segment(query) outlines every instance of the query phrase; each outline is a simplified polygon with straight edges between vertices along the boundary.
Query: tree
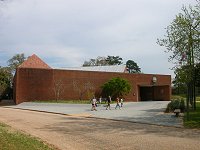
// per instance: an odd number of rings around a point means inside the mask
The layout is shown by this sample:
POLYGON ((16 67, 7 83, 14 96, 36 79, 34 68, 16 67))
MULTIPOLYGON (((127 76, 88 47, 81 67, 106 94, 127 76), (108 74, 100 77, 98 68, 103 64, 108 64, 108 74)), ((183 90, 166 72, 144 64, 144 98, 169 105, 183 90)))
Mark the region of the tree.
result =
POLYGON ((8 65, 12 73, 14 73, 16 69, 19 65, 23 63, 26 58, 24 54, 22 53, 23 54, 18 54, 14 55, 11 59, 8 60, 8 65))
POLYGON ((106 60, 109 66, 110 65, 120 65, 124 62, 122 62, 123 59, 121 57, 117 56, 107 56, 106 60))
POLYGON ((131 86, 129 82, 125 79, 117 77, 116 77, 114 78, 113 78, 107 82, 102 85, 102 91, 105 96, 109 96, 109 95, 115 98, 118 97, 123 96, 127 94, 131 91, 131 86))
POLYGON ((140 73, 141 71, 141 70, 137 64, 137 63, 132 60, 128 60, 126 63, 126 66, 130 74, 131 73, 140 73))
POLYGON ((22 54, 17 54, 13 56, 13 57, 8 60, 8 68, 7 66, 9 73, 10 71, 11 77, 10 75, 10 80, 11 84, 10 82, 11 88, 12 90, 13 86, 12 88, 13 82, 13 78, 17 67, 22 64, 25 60, 26 58, 24 54, 25 53, 20 53, 22 54))
POLYGON ((89 61, 85 61, 83 65, 84 66, 104 66, 108 65, 107 60, 106 62, 106 57, 103 57, 99 56, 95 59, 90 59, 89 61))
POLYGON ((123 63, 122 60, 122 58, 118 56, 108 56, 106 57, 102 56, 98 56, 98 57, 94 59, 90 59, 89 61, 84 61, 84 64, 81 66, 102 66, 115 65, 119 65, 123 63))
POLYGON ((195 80, 196 82, 195 83, 197 87, 200 87, 200 63, 198 63, 195 68, 195 80))
POLYGON ((77 91, 79 96, 79 100, 82 100, 84 95, 87 94, 87 95, 89 99, 93 97, 94 95, 94 91, 95 89, 94 84, 89 81, 83 83, 79 81, 75 80, 73 80, 72 84, 75 92, 76 91, 77 91))
POLYGON ((199 1, 198 3, 195 7, 189 6, 189 8, 184 7, 183 5, 182 12, 183 13, 179 13, 173 21, 167 28, 167 35, 165 35, 166 39, 158 39, 157 43, 161 46, 165 46, 167 48, 167 52, 172 52, 172 54, 169 59, 171 61, 176 61, 175 64, 179 65, 185 62, 190 61, 189 63, 194 63, 194 61, 199 61, 200 51, 199 47, 200 41, 200 6, 199 1))
POLYGON ((195 64, 199 62, 200 51, 199 47, 200 43, 200 1, 198 0, 197 5, 193 7, 191 6, 187 7, 183 6, 182 9, 182 13, 179 13, 173 21, 167 28, 167 34, 165 39, 158 39, 157 43, 161 46, 165 46, 167 48, 167 52, 171 52, 172 54, 169 58, 169 60, 175 63, 175 69, 180 68, 180 66, 184 65, 189 66, 186 72, 187 79, 186 82, 188 88, 187 103, 187 117, 189 113, 189 101, 193 101, 194 103, 193 107, 195 110, 195 80, 194 75, 195 67, 194 69, 195 64))
POLYGON ((0 99, 5 98, 10 98, 11 96, 11 83, 12 75, 7 67, 1 67, 0 65, 0 99))
POLYGON ((54 77, 53 80, 53 89, 56 101, 56 102, 62 98, 60 97, 61 95, 65 90, 65 85, 63 81, 63 79, 58 78, 60 79, 54 77))
POLYGON ((13 78, 15 71, 18 65, 19 66, 23 61, 24 63, 25 58, 24 54, 17 54, 12 57, 12 58, 8 60, 8 67, 1 67, 0 65, 0 99, 3 98, 12 98, 12 90, 13 78))
POLYGON ((11 98, 12 96, 12 90, 13 78, 15 71, 18 65, 19 66, 25 59, 25 58, 24 54, 17 54, 12 57, 12 58, 8 60, 8 67, 0 67, 0 98, 11 98), (6 95, 8 96, 5 96, 6 95))
POLYGON ((185 66, 187 65, 183 66, 180 66, 182 67, 178 68, 174 71, 175 75, 175 77, 172 82, 173 84, 174 89, 176 92, 176 94, 183 94, 187 92, 187 80, 189 80, 187 74, 189 71, 189 66, 185 66))

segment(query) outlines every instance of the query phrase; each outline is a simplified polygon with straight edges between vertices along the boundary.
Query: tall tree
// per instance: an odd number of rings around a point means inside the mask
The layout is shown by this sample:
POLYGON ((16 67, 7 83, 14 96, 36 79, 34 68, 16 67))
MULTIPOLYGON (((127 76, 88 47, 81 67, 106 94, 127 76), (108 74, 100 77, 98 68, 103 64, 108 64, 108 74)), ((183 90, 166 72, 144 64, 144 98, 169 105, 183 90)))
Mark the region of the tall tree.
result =
POLYGON ((197 5, 193 7, 191 6, 187 7, 183 6, 182 11, 182 13, 179 13, 170 25, 166 28, 167 30, 167 34, 165 35, 166 39, 158 39, 157 43, 161 46, 165 46, 167 48, 167 52, 171 52, 172 54, 169 58, 170 61, 175 61, 174 63, 179 66, 185 62, 192 63, 196 63, 194 62, 199 61, 200 51, 199 47, 200 43, 200 0, 197 5))
POLYGON ((140 67, 137 65, 137 63, 132 60, 128 60, 126 63, 127 71, 128 69, 129 73, 140 73, 141 71, 140 67))
POLYGON ((198 63, 195 68, 195 80, 196 82, 195 83, 197 87, 200 87, 200 63, 198 63))
POLYGON ((21 54, 17 54, 12 57, 12 58, 8 60, 8 65, 12 73, 14 73, 16 69, 19 65, 23 63, 26 58, 24 54, 22 52, 21 54))
POLYGON ((11 89, 12 79, 12 75, 9 69, 7 68, 9 67, 1 67, 0 65, 0 99, 5 98, 7 98, 11 97, 11 89))
POLYGON ((188 70, 189 66, 180 66, 182 67, 178 68, 174 71, 175 75, 175 77, 172 82, 173 84, 173 92, 175 92, 177 94, 185 94, 187 90, 187 84, 186 84, 188 79, 186 78, 188 78, 187 74, 189 70, 189 68, 188 70))
POLYGON ((8 67, 1 67, 0 65, 0 98, 11 98, 12 96, 12 88, 13 80, 13 76, 18 65, 19 66, 25 59, 25 58, 24 54, 17 54, 12 57, 12 58, 8 60, 8 67), (4 96, 7 95, 7 97, 4 96))
POLYGON ((193 7, 191 6, 187 7, 183 6, 182 8, 182 12, 178 14, 171 24, 168 26, 166 30, 167 34, 166 34, 164 39, 158 39, 157 43, 161 46, 165 46, 167 48, 167 52, 171 52, 172 55, 170 56, 169 60, 175 63, 175 69, 181 67, 179 66, 184 65, 189 66, 186 72, 187 72, 187 79, 186 83, 188 88, 187 105, 187 115, 188 117, 189 109, 189 101, 193 101, 194 103, 193 108, 195 108, 195 93, 194 68, 195 64, 199 62, 200 51, 199 47, 200 43, 200 1, 198 0, 196 5, 193 7))

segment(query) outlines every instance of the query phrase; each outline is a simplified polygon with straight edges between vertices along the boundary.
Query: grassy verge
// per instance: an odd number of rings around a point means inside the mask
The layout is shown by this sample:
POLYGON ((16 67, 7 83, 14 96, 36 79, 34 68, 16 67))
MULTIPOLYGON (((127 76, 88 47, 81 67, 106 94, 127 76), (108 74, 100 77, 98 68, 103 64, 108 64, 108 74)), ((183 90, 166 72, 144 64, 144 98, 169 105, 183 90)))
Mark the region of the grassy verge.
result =
POLYGON ((200 102, 199 100, 196 104, 196 111, 190 111, 189 114, 189 120, 186 119, 186 112, 184 115, 184 126, 190 128, 200 128, 200 102))
POLYGON ((53 149, 46 145, 41 141, 35 138, 20 132, 12 129, 12 128, 2 123, 0 123, 0 149, 3 150, 53 150, 53 149))
POLYGON ((92 103, 88 100, 56 100, 58 101, 54 100, 36 100, 32 102, 43 103, 61 103, 76 104, 88 104, 92 103))
MULTIPOLYGON (((91 101, 89 100, 56 100, 58 101, 54 100, 36 100, 31 102, 42 103, 59 103, 74 104, 91 104, 91 101)), ((108 103, 104 101, 100 104, 106 104, 108 103)), ((116 101, 111 101, 111 104, 116 103, 116 101)))

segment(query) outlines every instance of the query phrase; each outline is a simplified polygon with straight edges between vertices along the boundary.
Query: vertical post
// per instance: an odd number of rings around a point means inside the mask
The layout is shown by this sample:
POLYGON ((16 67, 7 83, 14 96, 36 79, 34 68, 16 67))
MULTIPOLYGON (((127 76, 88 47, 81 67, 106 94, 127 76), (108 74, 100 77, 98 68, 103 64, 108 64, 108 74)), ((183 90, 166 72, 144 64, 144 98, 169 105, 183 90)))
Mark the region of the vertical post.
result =
POLYGON ((187 93, 186 104, 187 106, 186 105, 187 109, 187 120, 189 120, 189 82, 187 85, 187 93))

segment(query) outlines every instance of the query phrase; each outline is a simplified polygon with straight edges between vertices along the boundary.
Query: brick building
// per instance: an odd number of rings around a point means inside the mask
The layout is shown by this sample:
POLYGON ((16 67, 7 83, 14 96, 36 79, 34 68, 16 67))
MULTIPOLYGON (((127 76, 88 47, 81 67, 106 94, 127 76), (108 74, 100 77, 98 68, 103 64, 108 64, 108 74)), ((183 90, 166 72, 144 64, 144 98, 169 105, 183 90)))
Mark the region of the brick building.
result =
POLYGON ((123 70, 121 66, 109 66, 102 68, 102 66, 98 67, 88 68, 72 68, 58 69, 54 69, 50 67, 38 57, 36 55, 32 55, 17 68, 14 80, 14 99, 16 104, 18 104, 26 101, 43 100, 53 100, 57 99, 70 100, 75 100, 80 98, 85 99, 89 99, 91 93, 95 93, 96 96, 100 96, 101 92, 101 86, 106 82, 114 77, 119 77, 127 79, 132 86, 132 90, 129 94, 125 96, 126 101, 135 101, 160 100, 170 100, 171 92, 171 75, 145 74, 131 74, 127 73, 125 67, 123 70))

